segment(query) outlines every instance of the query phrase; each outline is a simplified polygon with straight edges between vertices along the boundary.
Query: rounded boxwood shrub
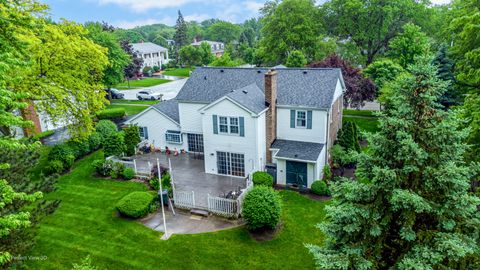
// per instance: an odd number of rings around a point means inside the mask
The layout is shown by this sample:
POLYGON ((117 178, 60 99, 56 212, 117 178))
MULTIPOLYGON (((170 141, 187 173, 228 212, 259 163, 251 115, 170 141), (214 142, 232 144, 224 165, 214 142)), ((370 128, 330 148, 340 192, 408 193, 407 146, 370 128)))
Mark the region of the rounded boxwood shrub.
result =
POLYGON ((318 181, 314 181, 311 186, 311 191, 316 194, 318 195, 329 196, 331 195, 331 193, 326 182, 322 180, 316 180, 318 181))
POLYGON ((117 132, 118 130, 116 124, 109 120, 101 120, 97 123, 96 127, 96 131, 101 135, 102 139, 102 141, 104 140, 111 135, 117 132))
POLYGON ((123 215, 134 218, 139 218, 147 215, 152 208, 151 205, 153 204, 155 197, 154 195, 148 192, 137 191, 129 194, 122 198, 116 205, 117 210, 123 215))
POLYGON ((260 171, 256 171, 258 172, 253 173, 253 182, 255 186, 266 186, 270 187, 273 186, 273 178, 269 173, 260 171))
POLYGON ((101 146, 102 141, 102 137, 99 132, 94 132, 89 136, 88 141, 90 150, 93 151, 98 150, 101 146))
POLYGON ((242 215, 246 222, 246 225, 249 230, 256 230, 265 228, 274 229, 277 225, 280 219, 281 211, 281 203, 279 195, 270 187, 260 186, 256 186, 246 194, 243 205, 242 215))
POLYGON ((46 168, 48 174, 60 174, 62 173, 64 169, 64 165, 62 161, 58 160, 53 160, 49 162, 47 167, 46 168))
POLYGON ((130 168, 125 168, 122 174, 123 175, 123 179, 126 180, 130 180, 134 178, 135 174, 135 173, 134 169, 130 168))

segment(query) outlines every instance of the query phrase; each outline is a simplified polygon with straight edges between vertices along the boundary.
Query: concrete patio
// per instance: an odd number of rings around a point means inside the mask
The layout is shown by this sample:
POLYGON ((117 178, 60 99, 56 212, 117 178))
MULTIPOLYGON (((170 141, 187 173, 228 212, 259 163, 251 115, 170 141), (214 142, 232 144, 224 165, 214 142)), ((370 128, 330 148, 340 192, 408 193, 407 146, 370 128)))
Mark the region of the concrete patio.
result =
POLYGON ((205 173, 204 166, 204 161, 200 156, 191 154, 167 155, 164 153, 151 153, 142 155, 135 157, 138 171, 150 172, 150 168, 156 164, 157 157, 161 165, 168 168, 170 158, 172 169, 172 175, 176 190, 189 192, 194 191, 195 197, 195 202, 196 206, 204 207, 208 207, 207 199, 208 193, 212 196, 224 197, 231 191, 239 189, 244 189, 246 186, 246 178, 225 176, 205 173))

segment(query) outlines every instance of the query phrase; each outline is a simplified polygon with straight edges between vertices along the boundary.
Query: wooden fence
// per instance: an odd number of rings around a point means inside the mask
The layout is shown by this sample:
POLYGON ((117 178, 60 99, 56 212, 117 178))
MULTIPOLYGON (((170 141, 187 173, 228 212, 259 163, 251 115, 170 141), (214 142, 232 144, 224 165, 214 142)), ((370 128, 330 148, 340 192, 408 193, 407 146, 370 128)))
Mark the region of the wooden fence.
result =
POLYGON ((195 208, 195 198, 194 193, 192 190, 191 192, 185 191, 179 191, 174 189, 173 192, 175 206, 180 208, 189 209, 195 208))

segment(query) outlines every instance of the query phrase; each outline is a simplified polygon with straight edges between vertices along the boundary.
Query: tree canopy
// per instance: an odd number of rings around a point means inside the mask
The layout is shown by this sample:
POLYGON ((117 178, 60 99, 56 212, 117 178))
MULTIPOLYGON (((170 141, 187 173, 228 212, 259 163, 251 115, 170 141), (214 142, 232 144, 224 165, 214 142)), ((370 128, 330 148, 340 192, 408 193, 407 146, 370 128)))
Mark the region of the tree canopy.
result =
POLYGON ((389 56, 400 64, 404 69, 409 65, 414 63, 416 57, 430 53, 429 52, 430 46, 427 35, 421 31, 421 28, 411 23, 407 23, 402 27, 403 31, 390 41, 389 46, 389 56))

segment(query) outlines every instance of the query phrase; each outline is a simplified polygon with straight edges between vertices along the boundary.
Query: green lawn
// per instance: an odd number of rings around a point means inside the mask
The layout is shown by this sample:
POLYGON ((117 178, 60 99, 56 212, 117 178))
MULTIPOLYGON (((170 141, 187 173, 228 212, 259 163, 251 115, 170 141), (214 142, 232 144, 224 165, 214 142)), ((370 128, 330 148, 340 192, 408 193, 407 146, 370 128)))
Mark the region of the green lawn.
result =
POLYGON ((112 105, 125 104, 149 105, 153 105, 158 103, 161 101, 157 100, 131 100, 119 99, 115 99, 111 101, 111 102, 112 105))
POLYGON ((174 68, 170 69, 166 69, 162 74, 164 75, 171 76, 185 77, 189 77, 190 75, 190 71, 192 71, 192 69, 190 68, 174 68))
POLYGON ((358 126, 361 129, 368 132, 372 132, 373 133, 378 131, 379 130, 378 126, 378 122, 377 118, 373 117, 352 117, 344 116, 343 118, 344 122, 345 120, 355 122, 358 126))
POLYGON ((134 106, 130 105, 120 104, 112 104, 107 106, 106 105, 106 109, 120 108, 124 108, 127 115, 127 116, 131 116, 137 114, 141 112, 149 107, 149 105, 134 106))
MULTIPOLYGON (((144 79, 136 80, 131 80, 129 81, 130 85, 130 89, 140 88, 145 87, 149 87, 157 85, 166 83, 171 82, 170 80, 155 78, 142 78, 144 79)), ((125 81, 115 86, 115 88, 122 90, 128 90, 128 81, 125 81)))
POLYGON ((377 117, 374 115, 375 111, 363 110, 349 110, 345 109, 344 111, 343 109, 343 115, 346 116, 355 116, 372 117, 377 117))
POLYGON ((324 202, 313 201, 292 191, 282 191, 284 228, 275 240, 264 242, 258 242, 252 239, 244 227, 212 233, 189 235, 175 235, 166 241, 160 240, 161 233, 149 229, 137 222, 117 217, 114 205, 120 198, 133 191, 146 190, 145 186, 139 183, 104 180, 93 178, 90 163, 94 160, 102 157, 102 153, 98 152, 77 163, 71 173, 60 178, 57 190, 47 195, 46 199, 58 199, 62 201, 56 212, 43 220, 40 226, 36 245, 29 255, 34 256, 47 256, 49 259, 38 261, 26 261, 26 266, 32 269, 71 269, 72 264, 80 261, 86 256, 90 254, 93 264, 102 269, 311 269, 315 266, 313 259, 304 246, 305 243, 322 244, 322 233, 313 226, 324 219, 324 202))

